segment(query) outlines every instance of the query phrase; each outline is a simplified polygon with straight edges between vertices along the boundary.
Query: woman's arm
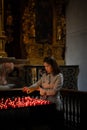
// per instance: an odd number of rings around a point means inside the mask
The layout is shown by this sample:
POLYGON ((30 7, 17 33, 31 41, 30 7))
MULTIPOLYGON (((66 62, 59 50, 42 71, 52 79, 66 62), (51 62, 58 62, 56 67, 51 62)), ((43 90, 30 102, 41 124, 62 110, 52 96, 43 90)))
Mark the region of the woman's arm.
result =
POLYGON ((38 90, 38 92, 41 85, 42 79, 39 80, 35 83, 28 87, 26 85, 22 90, 23 92, 30 93, 36 90, 38 90))
POLYGON ((63 75, 60 73, 57 77, 53 85, 54 85, 53 88, 47 88, 43 89, 45 88, 40 88, 40 92, 42 96, 42 94, 47 95, 54 95, 58 93, 58 90, 59 92, 62 87, 63 83, 63 75))

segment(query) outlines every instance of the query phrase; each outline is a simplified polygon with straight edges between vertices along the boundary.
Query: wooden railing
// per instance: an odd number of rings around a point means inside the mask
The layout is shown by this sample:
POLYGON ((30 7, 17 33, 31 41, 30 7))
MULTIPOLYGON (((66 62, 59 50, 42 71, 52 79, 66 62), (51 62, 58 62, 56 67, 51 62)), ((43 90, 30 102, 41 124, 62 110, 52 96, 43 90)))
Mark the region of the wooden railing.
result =
POLYGON ((67 89, 63 89, 62 88, 61 93, 63 99, 63 103, 64 119, 64 125, 68 128, 66 129, 74 130, 78 130, 85 126, 86 127, 87 127, 86 122, 87 124, 86 120, 87 112, 87 92, 78 91, 76 90, 67 89))

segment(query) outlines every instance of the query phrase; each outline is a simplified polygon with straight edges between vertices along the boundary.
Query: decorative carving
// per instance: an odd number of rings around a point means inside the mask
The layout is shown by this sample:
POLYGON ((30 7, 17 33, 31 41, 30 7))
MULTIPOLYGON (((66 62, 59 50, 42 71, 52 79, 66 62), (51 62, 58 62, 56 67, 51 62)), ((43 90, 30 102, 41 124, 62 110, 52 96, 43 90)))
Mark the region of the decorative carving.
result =
POLYGON ((78 65, 76 66, 60 66, 62 72, 64 76, 64 83, 63 88, 74 89, 78 89, 78 78, 79 70, 79 66, 78 65))
POLYGON ((57 26, 56 28, 57 30, 56 31, 57 35, 56 33, 57 40, 63 40, 65 38, 66 34, 66 25, 65 12, 65 1, 64 0, 60 1, 55 0, 57 1, 55 1, 56 15, 56 22, 57 26))
POLYGON ((22 28, 23 34, 22 32, 23 42, 25 44, 30 44, 31 43, 31 39, 35 37, 35 1, 33 0, 28 0, 28 2, 26 6, 25 7, 24 12, 22 18, 22 28))

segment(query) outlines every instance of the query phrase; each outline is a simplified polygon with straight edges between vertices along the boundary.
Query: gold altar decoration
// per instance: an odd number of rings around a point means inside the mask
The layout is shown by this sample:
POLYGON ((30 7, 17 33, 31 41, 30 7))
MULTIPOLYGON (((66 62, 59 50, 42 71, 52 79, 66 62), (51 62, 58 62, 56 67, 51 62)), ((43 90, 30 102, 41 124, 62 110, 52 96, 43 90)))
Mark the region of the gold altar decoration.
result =
POLYGON ((0 57, 4 57, 8 55, 6 54, 5 50, 5 44, 6 38, 4 30, 4 0, 0 0, 0 57))
POLYGON ((29 2, 27 6, 25 7, 24 12, 22 18, 22 22, 23 20, 22 25, 22 32, 23 30, 22 34, 23 38, 23 43, 26 44, 30 43, 31 41, 31 39, 35 37, 35 2, 33 0, 29 0, 29 2))
POLYGON ((6 36, 2 35, 0 37, 0 57, 6 57, 7 55, 5 51, 5 46, 6 36))
MULTIPOLYGON (((51 44, 50 43, 50 42, 42 40, 42 43, 38 43, 36 40, 36 31, 37 31, 35 27, 36 20, 37 20, 36 16, 37 16, 35 11, 35 4, 36 4, 35 0, 28 0, 27 4, 25 4, 24 10, 22 16, 22 34, 21 32, 22 41, 21 43, 25 45, 25 49, 26 53, 27 53, 26 58, 28 58, 30 62, 28 63, 31 65, 42 65, 43 63, 43 58, 46 56, 53 56, 57 60, 60 65, 64 65, 65 63, 65 53, 66 35, 66 25, 64 7, 65 5, 64 0, 60 1, 62 0, 57 1, 57 0, 54 2, 53 0, 49 0, 49 3, 50 1, 52 6, 53 12, 53 33, 51 44)), ((44 7, 46 3, 44 5, 44 0, 41 0, 43 4, 44 7)), ((46 28, 45 25, 44 28, 46 28)), ((49 22, 50 24, 50 21, 49 22)))

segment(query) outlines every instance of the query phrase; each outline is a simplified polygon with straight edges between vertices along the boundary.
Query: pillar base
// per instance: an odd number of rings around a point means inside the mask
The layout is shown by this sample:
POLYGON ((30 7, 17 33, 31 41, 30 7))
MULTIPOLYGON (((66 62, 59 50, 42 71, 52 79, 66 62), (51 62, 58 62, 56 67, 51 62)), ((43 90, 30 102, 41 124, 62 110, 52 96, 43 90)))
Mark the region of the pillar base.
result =
POLYGON ((0 57, 7 57, 7 53, 1 50, 0 51, 0 57))

